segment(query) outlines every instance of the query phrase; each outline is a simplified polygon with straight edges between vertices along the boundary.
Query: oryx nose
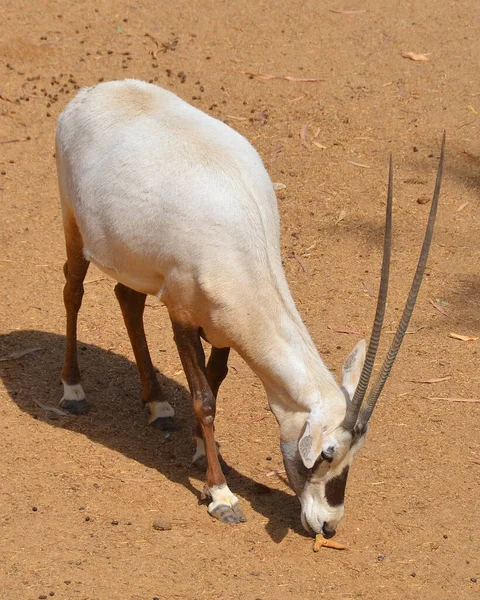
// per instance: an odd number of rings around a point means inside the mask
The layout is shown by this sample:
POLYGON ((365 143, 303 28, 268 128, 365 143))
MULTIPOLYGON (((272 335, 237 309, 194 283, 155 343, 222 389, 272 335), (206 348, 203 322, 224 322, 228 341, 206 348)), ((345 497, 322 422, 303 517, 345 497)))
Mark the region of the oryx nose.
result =
POLYGON ((337 529, 329 527, 330 526, 326 523, 325 522, 322 528, 322 533, 325 538, 328 539, 332 538, 335 534, 337 529))

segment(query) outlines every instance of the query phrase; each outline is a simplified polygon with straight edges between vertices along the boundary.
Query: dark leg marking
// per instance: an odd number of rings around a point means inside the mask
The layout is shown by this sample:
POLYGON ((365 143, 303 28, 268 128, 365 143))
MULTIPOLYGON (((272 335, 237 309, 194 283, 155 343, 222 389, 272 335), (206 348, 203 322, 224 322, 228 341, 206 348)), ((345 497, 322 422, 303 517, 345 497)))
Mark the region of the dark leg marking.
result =
MULTIPOLYGON (((143 319, 146 298, 146 294, 138 292, 118 282, 115 288, 115 293, 119 303, 137 364, 142 386, 142 399, 145 404, 152 402, 165 402, 166 400, 163 396, 153 366, 145 334, 143 319)), ((175 417, 159 417, 151 424, 163 431, 178 430, 180 427, 175 417)))
MULTIPOLYGON (((207 465, 207 487, 211 489, 217 486, 226 486, 226 481, 217 454, 214 433, 214 422, 216 410, 216 398, 209 384, 205 362, 205 356, 201 342, 199 330, 191 325, 178 320, 171 314, 174 337, 187 379, 192 397, 194 410, 198 425, 197 432, 201 434, 204 442, 207 465)), ((211 514, 223 522, 228 523, 233 522, 238 523, 244 516, 239 507, 232 508, 225 504, 218 507, 211 514)), ((229 352, 221 351, 215 357, 223 356, 224 360, 218 363, 225 362, 229 352)), ((217 373, 216 367, 212 367, 210 373, 217 373)))
MULTIPOLYGON (((80 384, 81 379, 77 355, 77 325, 78 315, 82 302, 84 291, 83 282, 90 264, 85 258, 83 252, 83 241, 77 224, 73 216, 64 220, 64 226, 67 256, 67 260, 64 266, 64 273, 66 281, 64 288, 64 300, 67 318, 66 335, 66 350, 64 364, 62 370, 62 380, 69 385, 80 384)), ((62 399, 61 406, 74 414, 85 414, 88 410, 87 399, 74 400, 62 399)))

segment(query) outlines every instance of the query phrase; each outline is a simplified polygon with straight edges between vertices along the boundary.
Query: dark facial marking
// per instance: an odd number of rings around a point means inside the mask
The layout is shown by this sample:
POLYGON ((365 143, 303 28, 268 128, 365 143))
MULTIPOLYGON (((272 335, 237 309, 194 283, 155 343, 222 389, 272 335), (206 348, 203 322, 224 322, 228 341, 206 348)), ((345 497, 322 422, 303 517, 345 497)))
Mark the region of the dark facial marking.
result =
POLYGON ((344 499, 346 484, 347 479, 349 470, 349 466, 345 467, 340 475, 329 480, 325 487, 325 491, 326 499, 329 505, 333 507, 338 506, 344 503, 344 499))

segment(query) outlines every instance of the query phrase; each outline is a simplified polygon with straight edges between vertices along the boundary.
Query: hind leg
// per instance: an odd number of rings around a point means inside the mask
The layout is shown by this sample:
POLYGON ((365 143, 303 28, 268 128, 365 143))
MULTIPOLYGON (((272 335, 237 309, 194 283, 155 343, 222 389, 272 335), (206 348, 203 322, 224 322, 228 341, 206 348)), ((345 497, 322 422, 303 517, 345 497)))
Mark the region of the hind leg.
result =
POLYGON ((62 371, 62 381, 64 388, 64 394, 60 404, 64 408, 75 414, 85 414, 88 410, 87 400, 82 386, 80 382, 80 374, 77 357, 77 320, 82 301, 84 291, 83 282, 90 263, 85 258, 83 252, 83 241, 76 222, 73 216, 64 219, 64 225, 66 244, 67 260, 64 266, 64 272, 66 280, 64 288, 64 300, 67 318, 66 337, 66 350, 65 359, 62 371))
POLYGON ((179 428, 172 406, 164 399, 157 379, 151 359, 144 330, 143 317, 146 295, 136 291, 122 284, 118 283, 115 288, 115 293, 120 305, 127 330, 135 357, 140 376, 142 387, 142 400, 148 406, 150 413, 150 424, 163 430, 175 430, 179 428))
MULTIPOLYGON (((219 387, 228 374, 228 359, 231 348, 220 348, 212 347, 210 356, 206 368, 206 377, 210 388, 215 399, 217 398, 219 387)), ((196 442, 196 449, 192 461, 194 465, 201 467, 206 467, 206 461, 205 448, 200 425, 197 421, 194 430, 194 438, 196 442)), ((222 471, 225 475, 230 472, 230 468, 218 452, 219 444, 216 443, 217 452, 222 471)))
POLYGON ((206 494, 212 498, 208 508, 210 514, 224 523, 238 523, 246 520, 237 497, 232 494, 227 485, 225 477, 222 471, 217 452, 214 433, 214 423, 216 408, 216 401, 207 378, 207 370, 205 364, 205 357, 199 334, 199 329, 188 322, 188 315, 170 313, 175 341, 189 386, 193 402, 194 412, 199 425, 204 443, 207 466, 206 481, 207 479, 206 494))

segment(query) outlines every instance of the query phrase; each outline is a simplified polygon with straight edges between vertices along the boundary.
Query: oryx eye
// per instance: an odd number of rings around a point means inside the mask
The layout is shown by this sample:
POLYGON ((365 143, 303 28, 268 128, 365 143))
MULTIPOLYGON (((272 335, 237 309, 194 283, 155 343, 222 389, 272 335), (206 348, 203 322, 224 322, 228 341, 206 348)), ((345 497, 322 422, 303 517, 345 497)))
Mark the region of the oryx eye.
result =
POLYGON ((321 455, 321 459, 329 463, 333 462, 334 454, 334 447, 332 446, 322 451, 321 455))

